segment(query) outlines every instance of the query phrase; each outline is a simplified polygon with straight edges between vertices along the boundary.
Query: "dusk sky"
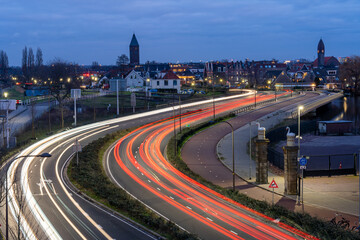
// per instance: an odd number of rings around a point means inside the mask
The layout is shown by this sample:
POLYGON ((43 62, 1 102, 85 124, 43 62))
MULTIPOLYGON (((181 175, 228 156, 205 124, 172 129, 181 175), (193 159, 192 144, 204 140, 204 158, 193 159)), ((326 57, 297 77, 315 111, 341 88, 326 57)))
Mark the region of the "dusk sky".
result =
POLYGON ((224 0, 218 1, 206 0, 104 0, 100 1, 88 0, 32 0, 0 0, 0 49, 6 52, 11 66, 20 65, 23 46, 32 47, 34 51, 39 47, 43 50, 44 62, 47 63, 57 57, 70 62, 89 65, 95 60, 104 65, 115 64, 117 56, 124 54, 129 55, 129 44, 133 33, 136 34, 140 47, 140 61, 177 62, 220 60, 224 59, 243 60, 247 58, 256 60, 273 59, 285 60, 298 58, 315 59, 318 41, 322 37, 325 44, 325 54, 329 56, 342 57, 360 54, 360 0, 224 0))

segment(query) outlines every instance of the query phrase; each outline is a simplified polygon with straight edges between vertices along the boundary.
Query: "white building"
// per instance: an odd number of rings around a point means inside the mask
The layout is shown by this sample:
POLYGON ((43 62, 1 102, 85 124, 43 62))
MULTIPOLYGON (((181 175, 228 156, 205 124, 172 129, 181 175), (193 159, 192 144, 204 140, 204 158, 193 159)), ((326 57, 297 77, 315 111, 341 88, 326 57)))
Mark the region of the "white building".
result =
POLYGON ((127 88, 135 88, 144 87, 146 84, 146 80, 141 76, 139 72, 137 72, 134 70, 133 70, 125 77, 126 81, 127 88))
POLYGON ((179 93, 180 92, 181 84, 180 79, 170 70, 168 71, 159 73, 157 76, 157 79, 151 79, 151 88, 153 89, 157 89, 161 92, 167 92, 172 91, 170 92, 175 92, 179 93))

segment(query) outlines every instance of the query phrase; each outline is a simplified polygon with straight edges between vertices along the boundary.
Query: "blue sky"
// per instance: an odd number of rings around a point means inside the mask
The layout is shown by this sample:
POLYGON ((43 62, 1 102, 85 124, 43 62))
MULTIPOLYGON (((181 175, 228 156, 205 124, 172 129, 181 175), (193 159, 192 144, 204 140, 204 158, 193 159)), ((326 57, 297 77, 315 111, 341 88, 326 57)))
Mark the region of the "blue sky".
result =
POLYGON ((0 0, 0 49, 6 51, 10 65, 21 65, 21 53, 24 46, 42 49, 45 63, 50 61, 56 57, 81 64, 91 64, 94 60, 104 65, 115 64, 116 58, 123 53, 128 54, 128 47, 134 31, 140 45, 140 62, 155 60, 161 62, 175 62, 220 60, 225 59, 242 60, 246 58, 258 60, 275 58, 281 60, 304 58, 311 60, 316 59, 316 49, 318 41, 322 37, 325 44, 326 55, 343 56, 360 55, 360 0, 215 0, 104 0, 100 1, 88 0, 0 0))

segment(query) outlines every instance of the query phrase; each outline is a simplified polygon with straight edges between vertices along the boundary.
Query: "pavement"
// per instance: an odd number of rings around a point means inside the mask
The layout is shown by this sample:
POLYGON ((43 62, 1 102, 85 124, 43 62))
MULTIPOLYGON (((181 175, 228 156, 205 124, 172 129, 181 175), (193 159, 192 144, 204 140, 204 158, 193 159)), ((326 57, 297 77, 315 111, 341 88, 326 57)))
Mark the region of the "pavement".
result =
MULTIPOLYGON (((269 184, 274 179, 278 186, 275 190, 274 203, 294 211, 305 212, 325 220, 330 220, 338 213, 350 220, 351 225, 356 225, 359 220, 359 176, 313 177, 307 177, 304 181, 304 204, 300 204, 299 196, 284 195, 284 181, 283 172, 274 167, 270 167, 268 180, 269 184)), ((307 94, 306 96, 263 107, 249 113, 244 113, 228 121, 234 125, 234 145, 234 158, 236 173, 236 189, 250 197, 271 203, 273 194, 268 184, 255 185, 255 174, 256 166, 255 161, 250 159, 248 149, 251 128, 251 137, 257 136, 257 126, 253 123, 258 122, 268 130, 288 117, 285 113, 294 112, 299 104, 306 104, 306 102, 313 102, 319 97, 307 94)), ((229 127, 224 124, 219 124, 192 137, 184 146, 182 150, 182 158, 192 170, 215 184, 225 187, 232 187, 232 139, 229 127)), ((325 136, 321 137, 308 135, 303 137, 301 149, 308 154, 321 148, 317 154, 345 153, 359 152, 360 147, 355 143, 359 143, 360 137, 356 136, 329 137, 325 136)), ((278 147, 280 148, 286 143, 279 143, 278 147)))

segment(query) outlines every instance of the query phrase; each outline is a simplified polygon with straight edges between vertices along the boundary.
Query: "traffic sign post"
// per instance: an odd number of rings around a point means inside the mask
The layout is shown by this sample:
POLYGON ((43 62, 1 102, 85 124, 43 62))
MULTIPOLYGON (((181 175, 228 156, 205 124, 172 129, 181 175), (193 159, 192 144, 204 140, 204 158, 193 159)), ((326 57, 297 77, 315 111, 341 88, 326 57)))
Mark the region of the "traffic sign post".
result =
POLYGON ((301 181, 302 179, 301 185, 302 183, 301 190, 302 188, 301 198, 301 202, 303 205, 304 186, 303 188, 304 180, 304 169, 306 169, 307 161, 307 157, 303 157, 299 158, 299 168, 301 169, 302 173, 302 177, 301 181))
POLYGON ((73 147, 73 151, 76 152, 76 157, 77 167, 78 165, 79 160, 78 156, 78 152, 82 152, 82 147, 77 138, 76 137, 73 147))
POLYGON ((274 205, 274 189, 277 188, 278 188, 278 186, 275 181, 273 177, 273 179, 271 183, 270 182, 269 188, 272 188, 273 189, 272 200, 272 205, 274 205))
POLYGON ((74 124, 75 128, 77 124, 77 114, 76 103, 76 99, 81 97, 81 89, 71 89, 71 96, 74 100, 74 124))
POLYGON ((135 113, 136 101, 136 95, 137 94, 133 93, 131 95, 131 105, 133 108, 133 113, 135 113))

